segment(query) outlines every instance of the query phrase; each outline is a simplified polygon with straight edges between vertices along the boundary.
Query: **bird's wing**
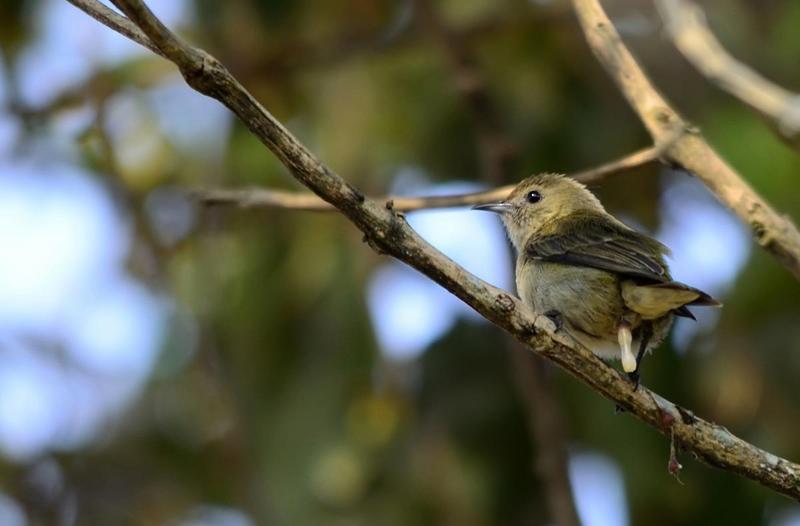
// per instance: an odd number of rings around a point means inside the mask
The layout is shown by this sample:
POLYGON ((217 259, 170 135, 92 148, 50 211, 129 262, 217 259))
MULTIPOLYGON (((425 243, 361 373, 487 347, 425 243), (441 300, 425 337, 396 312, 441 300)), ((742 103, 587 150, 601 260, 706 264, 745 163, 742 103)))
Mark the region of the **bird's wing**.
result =
POLYGON ((663 256, 669 252, 668 248, 652 238, 632 230, 610 218, 597 214, 576 214, 564 219, 553 234, 530 240, 526 247, 526 255, 536 260, 595 268, 618 274, 645 283, 665 283, 671 281, 663 256))

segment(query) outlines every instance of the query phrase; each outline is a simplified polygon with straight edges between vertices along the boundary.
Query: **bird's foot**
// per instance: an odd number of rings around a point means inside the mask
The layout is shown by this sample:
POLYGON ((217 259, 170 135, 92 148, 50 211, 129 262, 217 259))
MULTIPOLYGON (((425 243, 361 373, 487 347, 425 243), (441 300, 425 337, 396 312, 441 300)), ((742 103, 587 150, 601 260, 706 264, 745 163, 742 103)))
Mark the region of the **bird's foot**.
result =
POLYGON ((561 314, 558 310, 552 309, 543 314, 554 323, 556 332, 559 332, 563 328, 564 324, 563 318, 561 314))
POLYGON ((634 392, 637 391, 640 384, 640 374, 638 368, 634 371, 626 374, 629 380, 633 385, 633 388, 634 392))

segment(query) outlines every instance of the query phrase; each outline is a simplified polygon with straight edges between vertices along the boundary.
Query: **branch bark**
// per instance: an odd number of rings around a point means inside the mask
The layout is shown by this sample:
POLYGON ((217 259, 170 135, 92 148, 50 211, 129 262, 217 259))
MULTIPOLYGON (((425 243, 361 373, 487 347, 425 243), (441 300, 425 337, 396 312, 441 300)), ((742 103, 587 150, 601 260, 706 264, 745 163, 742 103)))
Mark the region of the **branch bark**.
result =
POLYGON ((664 157, 668 162, 681 166, 698 177, 711 191, 719 201, 730 209, 750 227, 757 243, 777 258, 796 278, 800 279, 800 233, 788 217, 780 215, 756 192, 717 154, 696 129, 688 124, 659 94, 626 47, 598 0, 571 0, 591 50, 615 82, 650 134, 656 144, 680 134, 664 151, 664 157))
POLYGON ((476 277, 457 265, 421 238, 405 221, 403 216, 368 198, 322 163, 244 89, 219 61, 199 49, 182 46, 171 47, 170 41, 157 33, 163 28, 140 0, 117 0, 123 10, 164 53, 178 65, 188 84, 197 90, 222 102, 288 167, 293 176, 322 198, 335 206, 363 232, 367 242, 378 251, 387 253, 408 264, 442 286, 537 353, 551 360, 601 394, 666 435, 707 463, 749 478, 792 498, 800 499, 800 466, 763 450, 733 435, 723 427, 697 417, 644 387, 635 390, 621 374, 562 333, 556 333, 551 321, 532 312, 516 298, 476 277))
MULTIPOLYGON (((219 189, 199 189, 191 192, 194 198, 200 203, 207 206, 229 205, 244 208, 276 208, 326 212, 337 211, 336 207, 312 194, 261 188, 237 189, 217 188, 219 189)), ((505 185, 496 188, 474 193, 452 195, 408 197, 394 196, 374 197, 373 200, 384 203, 396 211, 407 212, 425 209, 446 208, 477 205, 504 199, 516 185, 505 185)), ((663 148, 651 146, 599 166, 572 174, 573 178, 586 184, 594 183, 610 175, 622 173, 658 160, 663 148)))
POLYGON ((687 60, 708 80, 755 110, 770 121, 784 139, 795 148, 800 148, 800 95, 791 92, 765 78, 758 73, 729 54, 709 28, 703 11, 698 5, 686 0, 656 0, 665 27, 675 45, 687 60))

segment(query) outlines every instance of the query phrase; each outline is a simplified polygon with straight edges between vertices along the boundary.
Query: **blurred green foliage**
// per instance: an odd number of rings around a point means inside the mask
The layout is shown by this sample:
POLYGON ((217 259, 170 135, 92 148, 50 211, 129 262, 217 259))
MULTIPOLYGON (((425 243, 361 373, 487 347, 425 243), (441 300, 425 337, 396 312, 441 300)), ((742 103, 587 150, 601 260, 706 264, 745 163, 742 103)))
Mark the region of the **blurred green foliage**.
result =
MULTIPOLYGON (((147 223, 137 224, 138 247, 158 257, 157 271, 142 270, 143 277, 173 296, 197 323, 197 350, 185 360, 178 353, 187 337, 176 324, 157 371, 137 405, 95 446, 56 457, 77 497, 81 524, 166 524, 203 502, 243 509, 259 524, 548 524, 543 494, 531 465, 537 453, 525 425, 523 402, 515 389, 502 333, 488 325, 461 322, 414 363, 398 364, 380 355, 368 316, 364 290, 371 271, 385 261, 364 245, 356 231, 341 217, 297 212, 214 209, 204 211, 193 234, 176 247, 153 247, 147 223)), ((385 194, 401 167, 417 166, 434 182, 482 179, 475 126, 456 90, 443 52, 405 2, 270 0, 196 1, 196 17, 181 31, 219 57, 254 94, 331 167, 368 193, 385 194)), ((507 132, 522 147, 513 170, 516 179, 535 171, 570 171, 607 161, 648 144, 647 135, 591 55, 565 2, 450 0, 434 4, 450 29, 463 34, 507 132)), ((730 290, 718 327, 679 355, 667 344, 646 363, 644 382, 660 393, 782 457, 800 459, 800 286, 775 260, 756 249, 730 290)), ((554 376, 567 423, 570 450, 600 452, 618 463, 624 477, 632 524, 762 524, 788 505, 787 501, 735 475, 702 466, 684 454, 681 485, 667 473, 668 440, 626 415, 614 415, 612 405, 559 371, 554 376)), ((757 190, 783 212, 800 219, 800 157, 777 140, 756 116, 700 79, 661 37, 653 11, 637 2, 606 2, 617 21, 638 12, 653 26, 646 33, 624 36, 659 86, 757 190)), ((137 133, 157 136, 157 156, 112 170, 86 139, 85 160, 128 196, 134 215, 152 189, 165 185, 262 185, 298 189, 283 167, 237 122, 230 134, 222 162, 215 166, 176 147, 151 123, 137 133)), ((800 87, 797 67, 799 12, 796 2, 768 2, 768 7, 740 1, 729 11, 725 2, 709 3, 709 14, 731 48, 788 86, 800 87)), ((661 181, 658 168, 648 166, 594 187, 611 210, 657 230, 661 181)), ((96 73, 86 90, 104 90, 97 103, 133 85, 146 89, 166 79, 172 70, 154 57, 96 73)), ((4 1, 1 44, 10 64, 29 35, 28 3, 4 1)), ((25 504, 36 524, 47 524, 57 504, 41 502, 19 482, 8 489, 25 504)), ((26 467, 5 465, 0 479, 20 481, 26 467)))

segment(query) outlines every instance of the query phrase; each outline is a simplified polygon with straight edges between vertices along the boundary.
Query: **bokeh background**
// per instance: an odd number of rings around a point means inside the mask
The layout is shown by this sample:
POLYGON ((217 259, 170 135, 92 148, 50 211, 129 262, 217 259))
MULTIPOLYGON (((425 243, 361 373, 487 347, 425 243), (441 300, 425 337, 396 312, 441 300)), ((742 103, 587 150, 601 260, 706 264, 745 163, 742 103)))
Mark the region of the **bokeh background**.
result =
MULTIPOLYGON (((279 163, 219 104, 189 90, 171 65, 96 23, 63 0, 3 0, 0 7, 0 525, 153 524, 245 526, 260 524, 549 524, 543 489, 533 465, 540 454, 525 416, 529 413, 505 336, 436 285, 366 247, 356 229, 335 214, 197 206, 185 191, 192 188, 259 185, 301 191, 279 163)), ((468 192, 539 171, 572 171, 606 162, 649 144, 648 137, 588 50, 567 2, 552 0, 444 0, 429 2, 427 16, 409 0, 153 0, 150 4, 166 23, 220 58, 260 100, 330 166, 370 195, 468 192), (502 174, 487 174, 485 116, 463 95, 477 78, 490 107, 491 125, 515 145, 502 174), (442 33, 456 39, 475 78, 460 76, 442 33)), ((688 173, 650 165, 592 186, 614 214, 672 246, 674 276, 710 292, 726 303, 722 311, 697 310, 698 322, 679 320, 670 340, 645 364, 644 384, 777 455, 800 459, 800 286, 785 269, 751 242, 749 232, 688 173)), ((800 525, 800 507, 742 478, 704 466, 682 454, 681 484, 666 472, 670 443, 558 369, 547 371, 562 415, 571 486, 585 525, 670 524, 800 525)), ((800 159, 753 114, 700 78, 666 42, 657 15, 646 1, 604 1, 620 32, 663 92, 775 208, 800 220, 800 159)), ((730 51, 789 89, 800 89, 800 3, 789 0, 704 2, 713 28, 730 51)), ((409 213, 410 223, 435 245, 486 280, 510 289, 512 258, 497 218, 465 210, 409 213)))

